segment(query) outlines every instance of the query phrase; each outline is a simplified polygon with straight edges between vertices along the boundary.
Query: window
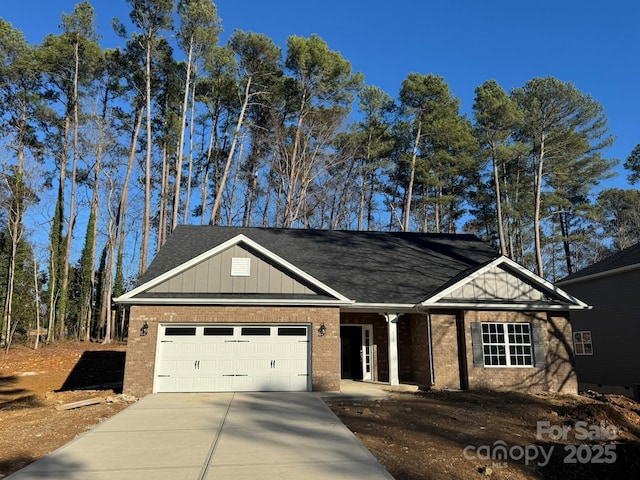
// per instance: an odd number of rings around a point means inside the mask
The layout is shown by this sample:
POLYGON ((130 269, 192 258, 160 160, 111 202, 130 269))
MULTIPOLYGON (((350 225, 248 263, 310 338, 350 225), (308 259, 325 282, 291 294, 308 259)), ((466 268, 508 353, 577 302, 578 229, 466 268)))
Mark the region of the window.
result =
POLYGON ((574 345, 574 349, 575 355, 593 355, 593 350, 591 332, 589 331, 578 331, 573 334, 574 345))
POLYGON ((270 336, 271 330, 269 327, 243 327, 241 330, 241 336, 270 336))
POLYGON ((204 336, 233 336, 233 327, 204 327, 204 336))
POLYGON ((196 336, 196 327, 167 327, 165 330, 165 336, 196 336))
POLYGON ((278 336, 302 336, 307 337, 307 327, 278 327, 278 336))
POLYGON ((531 325, 528 323, 482 323, 481 326, 484 366, 491 366, 522 367, 529 367, 533 366, 533 350, 531 330, 531 325))

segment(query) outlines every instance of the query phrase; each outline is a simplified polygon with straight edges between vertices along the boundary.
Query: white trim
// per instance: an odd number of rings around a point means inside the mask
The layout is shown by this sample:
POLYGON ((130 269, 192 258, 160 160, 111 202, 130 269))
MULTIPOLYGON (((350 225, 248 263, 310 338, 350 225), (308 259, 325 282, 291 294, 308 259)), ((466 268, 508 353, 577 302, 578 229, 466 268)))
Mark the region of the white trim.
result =
POLYGON ((369 312, 369 311, 378 313, 381 311, 390 311, 388 310, 398 311, 404 313, 415 313, 419 311, 418 309, 420 305, 413 304, 377 303, 362 303, 355 301, 344 305, 344 308, 356 312, 360 311, 363 312, 369 312))
POLYGON ((396 386, 400 384, 399 379, 398 345, 397 326, 399 318, 399 313, 384 313, 388 328, 388 354, 389 376, 389 385, 396 386))
POLYGON ((141 293, 155 286, 176 275, 185 271, 233 246, 244 243, 257 251, 285 269, 291 272, 312 284, 314 286, 335 297, 340 301, 348 303, 352 301, 346 297, 282 258, 260 245, 243 234, 239 234, 223 243, 162 274, 124 294, 113 300, 117 303, 138 303, 138 298, 133 302, 126 302, 141 293))
POLYGON ((483 349, 483 368, 535 368, 533 333, 533 325, 529 322, 501 322, 491 321, 489 322, 480 322, 481 326, 481 333, 483 339, 481 344, 483 349), (508 341, 508 325, 523 325, 525 324, 529 326, 529 333, 530 341, 528 344, 522 343, 514 343, 513 346, 530 346, 530 352, 529 356, 531 360, 531 365, 511 365, 511 355, 509 352, 509 347, 513 345, 508 341), (484 359, 486 355, 484 352, 484 345, 492 346, 497 345, 503 345, 505 348, 505 361, 508 362, 504 365, 487 365, 484 359), (490 343, 485 343, 484 338, 485 333, 482 328, 485 325, 492 325, 490 324, 499 325, 503 327, 504 342, 490 343))
POLYGON ((277 305, 312 306, 349 306, 349 302, 343 302, 335 300, 317 300, 311 299, 307 300, 289 299, 242 299, 220 298, 215 299, 207 298, 172 298, 168 297, 158 298, 143 298, 123 299, 123 296, 113 300, 120 304, 149 305, 248 305, 253 305, 257 306, 266 305, 270 306, 277 305))
POLYGON ((470 306, 474 308, 486 307, 493 305, 501 305, 502 308, 509 307, 514 307, 513 305, 495 304, 486 304, 469 302, 468 304, 464 303, 447 302, 439 303, 439 300, 473 280, 481 276, 492 268, 505 264, 514 269, 535 284, 537 284, 563 298, 569 302, 572 306, 545 306, 541 304, 539 307, 534 307, 524 304, 516 304, 516 308, 528 308, 551 309, 589 309, 590 307, 585 303, 581 301, 542 278, 505 256, 501 255, 495 259, 461 280, 448 287, 437 294, 420 303, 422 307, 437 306, 470 306))
POLYGON ((426 309, 441 308, 474 309, 475 310, 505 310, 510 311, 515 310, 520 311, 524 310, 535 311, 547 311, 552 310, 557 311, 580 310, 591 309, 591 306, 584 307, 575 305, 551 305, 547 304, 499 303, 485 303, 463 302, 439 302, 432 304, 422 306, 426 309))
POLYGON ((583 276, 573 279, 559 281, 557 285, 569 285, 586 281, 593 280, 605 277, 612 276, 634 270, 640 269, 640 264, 632 264, 634 265, 629 265, 610 270, 605 271, 583 276))

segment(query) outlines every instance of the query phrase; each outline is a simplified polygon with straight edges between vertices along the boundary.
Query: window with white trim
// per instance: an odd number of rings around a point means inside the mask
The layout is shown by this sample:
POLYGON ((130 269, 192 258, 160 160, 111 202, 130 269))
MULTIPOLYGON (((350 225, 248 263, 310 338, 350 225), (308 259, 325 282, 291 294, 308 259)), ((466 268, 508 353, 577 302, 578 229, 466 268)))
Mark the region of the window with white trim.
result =
POLYGON ((484 366, 527 367, 533 367, 533 348, 531 330, 531 325, 528 323, 483 323, 481 325, 484 366))
POLYGON ((591 331, 578 331, 573 333, 574 349, 575 355, 593 355, 593 351, 591 331))

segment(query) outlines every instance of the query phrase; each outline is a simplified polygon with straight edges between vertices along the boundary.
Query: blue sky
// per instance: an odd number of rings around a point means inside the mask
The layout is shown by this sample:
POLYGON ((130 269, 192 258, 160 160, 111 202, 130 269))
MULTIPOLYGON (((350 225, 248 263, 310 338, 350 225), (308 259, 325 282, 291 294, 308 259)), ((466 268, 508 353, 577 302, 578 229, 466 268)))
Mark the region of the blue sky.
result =
MULTIPOLYGON (((317 34, 352 63, 354 69, 363 73, 367 84, 378 86, 395 98, 402 82, 410 72, 433 73, 444 76, 455 96, 460 97, 463 113, 470 113, 476 86, 493 77, 507 90, 524 85, 526 81, 536 77, 551 76, 574 83, 582 92, 590 94, 604 106, 611 132, 618 140, 605 156, 624 161, 636 144, 640 143, 640 67, 638 63, 640 3, 615 0, 607 2, 565 0, 526 2, 498 0, 449 0, 437 2, 426 0, 324 0, 320 2, 302 2, 298 0, 220 0, 216 2, 224 31, 221 42, 235 29, 265 33, 284 49, 287 36, 317 34)), ((4 0, 0 9, 0 16, 24 32, 30 42, 40 42, 47 33, 58 33, 61 12, 72 13, 76 0, 4 0)), ((110 25, 113 17, 128 19, 129 8, 125 0, 93 0, 103 45, 111 48, 124 42, 113 35, 110 25)), ((603 185, 630 188, 620 165, 618 177, 603 185)))

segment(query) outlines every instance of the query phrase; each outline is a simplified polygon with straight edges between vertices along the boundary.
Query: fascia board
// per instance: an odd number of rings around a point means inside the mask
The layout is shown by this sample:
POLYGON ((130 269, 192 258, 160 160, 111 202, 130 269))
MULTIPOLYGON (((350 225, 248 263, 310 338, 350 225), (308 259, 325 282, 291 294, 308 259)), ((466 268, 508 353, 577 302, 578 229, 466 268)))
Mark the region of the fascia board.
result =
POLYGON ((276 299, 235 299, 185 298, 141 298, 123 299, 119 297, 113 301, 122 304, 147 305, 238 305, 271 306, 283 305, 292 306, 341 306, 349 305, 352 303, 330 300, 298 300, 276 299))
POLYGON ((352 301, 345 296, 336 291, 287 261, 260 245, 243 234, 240 234, 197 256, 177 267, 139 286, 117 298, 113 300, 118 303, 137 303, 127 301, 155 286, 178 274, 191 268, 199 263, 208 259, 231 247, 242 243, 246 244, 285 269, 304 279, 314 286, 335 297, 343 303, 351 303, 352 301))
POLYGON ((516 303, 512 304, 500 303, 491 303, 453 302, 442 302, 423 306, 424 309, 442 308, 461 309, 484 310, 500 310, 511 311, 515 310, 522 311, 557 311, 580 310, 590 309, 593 308, 589 306, 569 305, 525 304, 516 303))

